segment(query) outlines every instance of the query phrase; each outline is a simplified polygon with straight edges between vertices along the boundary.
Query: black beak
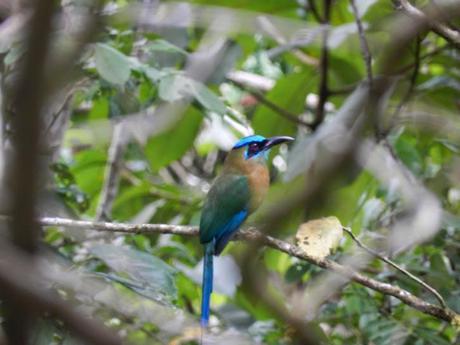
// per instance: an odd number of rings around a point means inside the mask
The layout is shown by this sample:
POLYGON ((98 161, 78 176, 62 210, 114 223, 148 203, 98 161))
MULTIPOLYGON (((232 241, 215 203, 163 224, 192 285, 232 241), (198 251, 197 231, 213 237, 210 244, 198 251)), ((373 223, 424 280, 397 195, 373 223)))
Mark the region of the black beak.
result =
POLYGON ((278 145, 282 143, 294 141, 294 138, 287 136, 276 136, 268 138, 265 144, 264 145, 264 149, 267 150, 271 148, 276 145, 278 145))

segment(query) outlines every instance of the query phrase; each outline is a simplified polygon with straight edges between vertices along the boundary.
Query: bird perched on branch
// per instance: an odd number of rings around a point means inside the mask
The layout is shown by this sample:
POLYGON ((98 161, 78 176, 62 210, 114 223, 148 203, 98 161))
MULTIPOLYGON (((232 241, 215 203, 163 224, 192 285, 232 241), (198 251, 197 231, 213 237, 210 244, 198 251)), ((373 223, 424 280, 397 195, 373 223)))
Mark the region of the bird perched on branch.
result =
POLYGON ((204 247, 203 277, 202 286, 201 326, 205 328, 208 324, 210 311, 210 299, 213 288, 213 256, 221 253, 232 236, 251 213, 259 207, 268 191, 269 183, 269 173, 266 163, 268 152, 275 145, 294 140, 293 138, 285 136, 277 136, 268 138, 258 135, 253 135, 241 139, 234 146, 227 156, 222 173, 214 182, 207 196, 202 213, 200 223, 200 241, 204 247))

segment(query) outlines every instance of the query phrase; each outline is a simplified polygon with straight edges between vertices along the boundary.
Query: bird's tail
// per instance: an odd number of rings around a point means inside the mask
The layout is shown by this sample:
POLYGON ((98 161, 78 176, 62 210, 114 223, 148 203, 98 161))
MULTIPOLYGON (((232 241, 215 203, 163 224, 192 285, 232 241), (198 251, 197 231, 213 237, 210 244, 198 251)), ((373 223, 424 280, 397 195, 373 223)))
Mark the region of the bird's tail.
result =
POLYGON ((205 250, 203 264, 202 296, 201 313, 201 318, 200 322, 202 327, 206 327, 208 324, 210 312, 210 299, 213 288, 213 259, 214 243, 212 242, 206 244, 204 248, 205 250))

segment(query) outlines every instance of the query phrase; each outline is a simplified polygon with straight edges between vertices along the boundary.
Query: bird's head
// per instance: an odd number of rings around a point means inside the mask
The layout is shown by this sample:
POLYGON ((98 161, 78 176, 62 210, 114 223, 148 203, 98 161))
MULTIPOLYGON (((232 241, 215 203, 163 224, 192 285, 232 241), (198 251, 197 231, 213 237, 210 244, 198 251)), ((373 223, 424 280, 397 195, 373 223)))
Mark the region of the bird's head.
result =
POLYGON ((288 136, 276 136, 268 138, 258 135, 251 135, 241 139, 233 146, 232 150, 237 150, 244 149, 244 157, 246 160, 262 156, 266 156, 266 154, 272 147, 285 142, 293 141, 294 139, 288 136))

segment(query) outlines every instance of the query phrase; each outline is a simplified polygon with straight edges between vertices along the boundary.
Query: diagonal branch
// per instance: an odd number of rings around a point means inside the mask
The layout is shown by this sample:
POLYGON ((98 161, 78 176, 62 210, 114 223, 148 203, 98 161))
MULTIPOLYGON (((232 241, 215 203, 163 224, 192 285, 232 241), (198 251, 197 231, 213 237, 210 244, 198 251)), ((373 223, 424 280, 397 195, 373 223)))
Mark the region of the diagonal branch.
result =
POLYGON ((355 0, 349 0, 354 13, 356 23, 358 30, 361 48, 366 67, 368 81, 370 86, 372 86, 372 78, 373 80, 372 71, 372 58, 368 44, 365 35, 364 30, 355 0))
MULTIPOLYGON (((325 117, 325 106, 328 98, 330 94, 329 91, 328 81, 329 61, 329 57, 328 40, 329 34, 328 30, 323 31, 322 44, 319 69, 320 75, 319 87, 318 94, 318 103, 316 111, 316 117, 312 125, 315 130, 323 121, 325 117)), ((332 0, 324 0, 324 14, 322 24, 329 24, 332 7, 332 0)))
POLYGON ((121 340, 115 333, 108 329, 98 321, 91 319, 76 311, 67 303, 63 301, 39 283, 44 280, 36 271, 30 263, 30 259, 16 249, 0 244, 0 290, 2 297, 6 297, 8 301, 13 302, 17 306, 31 314, 35 315, 47 312, 51 314, 64 322, 65 324, 75 335, 91 344, 104 345, 121 345, 121 340))
MULTIPOLYGON (((238 233, 235 239, 253 242, 269 247, 328 270, 333 271, 371 289, 396 298, 421 312, 452 323, 460 323, 460 315, 447 307, 443 308, 427 302, 405 290, 397 286, 379 281, 364 275, 350 268, 337 263, 328 259, 322 259, 311 256, 304 252, 301 248, 270 236, 265 235, 255 229, 248 229, 238 233)), ((61 226, 75 229, 116 232, 128 234, 153 233, 173 234, 187 236, 198 236, 198 228, 195 226, 187 226, 163 224, 132 224, 101 222, 96 222, 48 217, 44 217, 37 221, 43 226, 61 226)))
POLYGON ((434 20, 430 20, 422 11, 415 7, 407 0, 399 0, 399 4, 405 13, 414 18, 420 20, 424 22, 428 22, 433 31, 443 38, 449 42, 453 44, 458 48, 460 48, 460 32, 456 30, 452 29, 445 25, 439 22, 434 20))
POLYGON ((320 15, 315 3, 314 0, 308 0, 308 10, 310 10, 313 16, 318 22, 322 22, 323 20, 320 15))
POLYGON ((353 233, 350 228, 344 227, 342 229, 351 237, 353 241, 355 241, 358 246, 370 254, 374 256, 393 267, 416 282, 421 285, 427 290, 433 294, 439 302, 443 308, 448 308, 443 298, 438 291, 437 291, 432 287, 405 269, 398 265, 387 257, 380 254, 376 251, 363 244, 353 233))
POLYGON ((108 160, 105 171, 104 178, 104 184, 101 193, 95 219, 98 220, 107 220, 111 218, 110 216, 113 202, 117 194, 119 177, 122 165, 122 160, 125 147, 127 140, 127 132, 124 128, 123 122, 119 122, 114 125, 113 130, 112 139, 108 154, 108 160))

